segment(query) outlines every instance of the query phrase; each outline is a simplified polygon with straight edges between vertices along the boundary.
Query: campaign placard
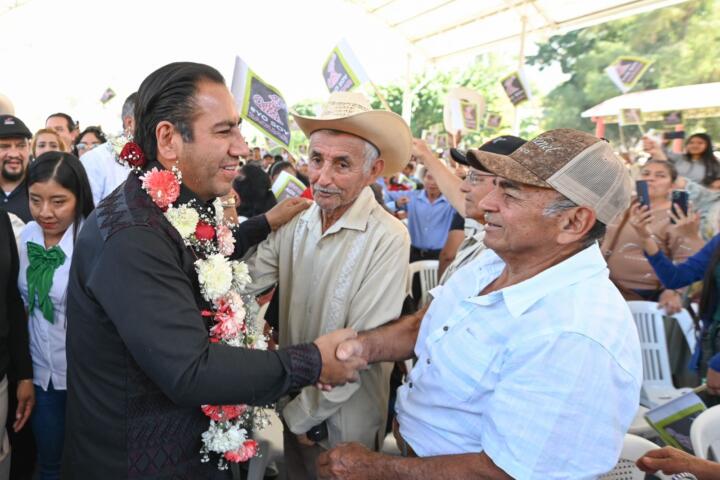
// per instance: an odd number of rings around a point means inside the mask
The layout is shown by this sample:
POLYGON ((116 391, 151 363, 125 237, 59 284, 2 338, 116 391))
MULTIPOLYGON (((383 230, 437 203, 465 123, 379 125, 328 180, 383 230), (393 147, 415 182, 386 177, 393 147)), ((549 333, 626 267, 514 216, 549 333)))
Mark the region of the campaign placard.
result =
POLYGON ((478 105, 470 102, 465 101, 461 101, 460 105, 462 113, 462 118, 463 124, 466 130, 475 131, 479 130, 478 111, 478 105))
POLYGON ((683 120, 681 111, 672 111, 663 113, 663 121, 664 125, 672 126, 682 124, 683 120))
POLYGON ((232 91, 241 116, 272 140, 279 144, 290 145, 291 134, 287 104, 279 91, 264 81, 255 73, 247 65, 240 57, 236 57, 236 61, 232 83, 232 91))
POLYGON ((323 77, 327 87, 330 92, 347 91, 351 90, 367 80, 367 75, 352 51, 348 43, 343 39, 331 52, 323 66, 323 77))
POLYGON ((102 104, 106 104, 108 102, 116 96, 116 94, 112 88, 107 88, 103 93, 101 96, 100 101, 102 104))
POLYGON ((622 56, 617 59, 609 66, 605 70, 612 82, 625 94, 634 87, 639 80, 649 68, 653 61, 638 57, 622 56))
POLYGON ((524 81, 520 72, 514 72, 500 80, 506 94, 514 106, 516 106, 525 101, 529 100, 530 96, 526 83, 524 81))
POLYGON ((501 115, 497 113, 488 113, 486 120, 486 126, 487 128, 496 129, 500 127, 502 119, 501 115))
POLYGON ((644 123, 641 109, 637 108, 630 108, 626 109, 622 109, 619 118, 619 122, 621 126, 637 125, 641 125, 644 123))

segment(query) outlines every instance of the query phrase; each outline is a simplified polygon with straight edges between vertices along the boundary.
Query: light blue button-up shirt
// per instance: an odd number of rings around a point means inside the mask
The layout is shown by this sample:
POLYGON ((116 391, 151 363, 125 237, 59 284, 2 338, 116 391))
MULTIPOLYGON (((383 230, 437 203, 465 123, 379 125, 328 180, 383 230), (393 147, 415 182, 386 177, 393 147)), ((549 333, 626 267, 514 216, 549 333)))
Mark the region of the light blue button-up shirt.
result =
POLYGON ((506 264, 491 250, 486 250, 479 258, 456 272, 445 285, 432 290, 434 299, 422 322, 415 349, 418 360, 406 383, 398 390, 397 411, 402 436, 420 456, 485 452, 497 466, 515 478, 562 479, 593 478, 614 468, 625 434, 638 408, 642 374, 641 350, 633 319, 625 301, 609 280, 606 264, 597 245, 593 246, 521 283, 478 297, 478 293, 499 276, 506 264))
POLYGON ((388 191, 389 197, 396 201, 401 197, 408 197, 409 201, 407 205, 408 219, 408 226, 412 246, 417 248, 424 249, 438 250, 442 249, 447 239, 449 229, 455 210, 446 198, 442 195, 433 202, 430 201, 425 190, 414 190, 412 191, 388 191))

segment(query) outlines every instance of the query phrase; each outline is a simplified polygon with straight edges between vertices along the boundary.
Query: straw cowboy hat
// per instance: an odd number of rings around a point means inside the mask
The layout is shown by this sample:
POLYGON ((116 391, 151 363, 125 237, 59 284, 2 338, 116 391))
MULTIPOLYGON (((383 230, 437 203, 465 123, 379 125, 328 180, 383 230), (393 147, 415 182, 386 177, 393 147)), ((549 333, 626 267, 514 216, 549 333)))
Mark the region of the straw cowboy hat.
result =
POLYGON ((324 129, 336 130, 357 136, 369 142, 377 148, 385 164, 382 176, 388 176, 398 172, 408 163, 411 157, 412 145, 412 136, 409 127, 401 117, 393 112, 381 110, 372 110, 369 101, 362 93, 350 92, 336 92, 331 94, 319 117, 307 117, 291 112, 297 124, 308 138, 313 132, 324 129))

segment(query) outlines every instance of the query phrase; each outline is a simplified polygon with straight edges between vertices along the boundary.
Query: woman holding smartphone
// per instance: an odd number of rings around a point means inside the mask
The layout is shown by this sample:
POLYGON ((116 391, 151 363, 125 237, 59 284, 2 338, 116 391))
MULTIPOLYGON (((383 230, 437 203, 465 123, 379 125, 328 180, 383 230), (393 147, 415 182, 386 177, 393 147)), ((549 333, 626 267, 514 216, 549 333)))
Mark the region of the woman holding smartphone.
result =
MULTIPOLYGON (((601 247, 607 261, 611 278, 625 294, 626 299, 656 301, 662 305, 670 316, 682 309, 682 296, 674 290, 664 288, 642 252, 642 239, 633 227, 631 220, 632 206, 616 223, 608 226, 606 235, 601 247)), ((700 249, 704 243, 699 236, 696 224, 694 232, 690 231, 692 227, 672 224, 670 215, 672 190, 677 177, 677 172, 672 164, 666 161, 650 160, 641 169, 641 180, 647 183, 649 205, 650 223, 648 229, 660 249, 673 261, 682 261, 700 249)))
MULTIPOLYGON (((702 323, 701 339, 694 355, 692 364, 699 372, 701 376, 707 378, 708 392, 713 395, 720 395, 720 342, 719 338, 720 322, 720 234, 713 237, 702 249, 682 263, 676 264, 671 261, 653 239, 651 227, 652 215, 649 209, 635 205, 630 223, 642 241, 642 247, 649 263, 666 288, 682 288, 702 279, 703 281, 699 313, 702 323)), ((690 212, 687 216, 677 207, 671 214, 675 219, 677 227, 691 232, 697 223, 697 217, 690 212)))

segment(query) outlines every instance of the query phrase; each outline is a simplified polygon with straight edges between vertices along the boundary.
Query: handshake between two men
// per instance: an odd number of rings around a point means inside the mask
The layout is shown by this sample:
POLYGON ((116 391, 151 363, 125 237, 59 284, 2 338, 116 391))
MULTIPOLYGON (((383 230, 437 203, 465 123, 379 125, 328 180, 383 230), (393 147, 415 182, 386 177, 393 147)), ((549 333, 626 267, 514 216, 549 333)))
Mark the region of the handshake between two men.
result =
POLYGON ((322 368, 317 386, 321 390, 328 391, 337 386, 359 381, 359 372, 368 368, 368 358, 362 355, 363 351, 361 342, 356 331, 346 328, 323 335, 314 341, 320 352, 322 360, 322 368))

